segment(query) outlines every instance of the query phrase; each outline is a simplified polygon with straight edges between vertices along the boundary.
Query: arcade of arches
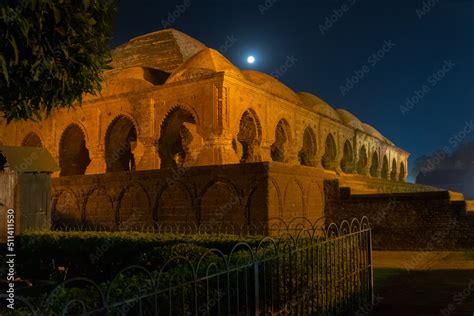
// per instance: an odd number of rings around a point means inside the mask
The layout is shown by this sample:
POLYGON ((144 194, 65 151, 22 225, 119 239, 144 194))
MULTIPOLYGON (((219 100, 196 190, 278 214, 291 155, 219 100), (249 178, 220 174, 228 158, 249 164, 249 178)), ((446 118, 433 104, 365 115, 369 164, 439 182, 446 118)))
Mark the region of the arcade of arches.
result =
POLYGON ((97 174, 169 168, 265 162, 274 162, 287 165, 300 165, 321 170, 329 174, 348 175, 352 174, 395 181, 406 181, 409 153, 398 147, 373 127, 363 122, 347 110, 335 108, 311 93, 294 91, 275 78, 255 70, 240 70, 217 51, 175 30, 163 30, 141 36, 139 40, 134 39, 112 51, 112 69, 104 73, 105 84, 99 96, 85 95, 83 105, 67 110, 57 111, 40 123, 16 122, 9 125, 8 130, 0 120, 0 143, 16 146, 44 146, 60 164, 61 172, 52 176, 63 176, 97 174))
MULTIPOLYGON (((319 148, 316 134, 313 128, 308 126, 302 132, 301 146, 297 153, 297 163, 304 166, 317 167, 329 170, 338 171, 347 174, 357 174, 397 181, 404 181, 406 174, 404 161, 397 165, 397 161, 394 157, 390 165, 386 153, 380 160, 379 151, 375 147, 369 155, 366 145, 356 146, 357 154, 355 156, 353 141, 349 140, 344 141, 342 148, 338 147, 333 134, 328 134, 324 139, 324 148, 319 148)), ((196 120, 190 111, 179 106, 174 108, 166 115, 160 128, 160 138, 154 142, 156 151, 161 161, 160 168, 190 166, 194 164, 200 151, 202 143, 202 138, 197 131, 196 120), (200 138, 201 143, 195 141, 200 138)), ((125 115, 118 115, 110 124, 106 130, 104 143, 105 147, 105 172, 129 171, 136 170, 136 158, 134 152, 137 146, 138 138, 137 129, 133 120, 125 115)), ((79 125, 72 123, 65 128, 60 138, 59 151, 59 161, 61 169, 61 176, 86 174, 87 168, 91 161, 84 131, 79 125)), ((240 163, 257 162, 262 161, 262 130, 259 117, 252 109, 247 109, 242 115, 239 122, 239 130, 231 145, 239 158, 240 163)), ((287 120, 281 119, 276 125, 274 133, 274 141, 271 146, 271 161, 288 163, 294 146, 291 136, 293 132, 287 120)), ((29 132, 21 142, 21 146, 43 146, 41 139, 35 132, 29 132)))

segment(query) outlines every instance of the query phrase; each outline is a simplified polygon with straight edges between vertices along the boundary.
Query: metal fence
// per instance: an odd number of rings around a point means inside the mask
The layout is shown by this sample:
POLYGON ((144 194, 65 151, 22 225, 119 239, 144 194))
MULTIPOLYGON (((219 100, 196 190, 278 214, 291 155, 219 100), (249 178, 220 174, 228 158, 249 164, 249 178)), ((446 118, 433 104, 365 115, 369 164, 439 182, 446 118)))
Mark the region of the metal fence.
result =
POLYGON ((360 220, 344 221, 339 225, 332 223, 319 228, 316 224, 293 226, 289 225, 274 227, 273 234, 254 243, 238 243, 227 253, 213 248, 193 258, 193 247, 189 246, 188 256, 176 256, 168 260, 159 270, 151 271, 140 266, 132 266, 123 270, 108 284, 97 285, 92 280, 81 278, 68 280, 56 287, 38 308, 29 307, 29 312, 34 315, 47 315, 55 313, 62 315, 344 315, 353 314, 373 302, 373 279, 371 249, 371 232, 368 220, 365 216, 360 220))

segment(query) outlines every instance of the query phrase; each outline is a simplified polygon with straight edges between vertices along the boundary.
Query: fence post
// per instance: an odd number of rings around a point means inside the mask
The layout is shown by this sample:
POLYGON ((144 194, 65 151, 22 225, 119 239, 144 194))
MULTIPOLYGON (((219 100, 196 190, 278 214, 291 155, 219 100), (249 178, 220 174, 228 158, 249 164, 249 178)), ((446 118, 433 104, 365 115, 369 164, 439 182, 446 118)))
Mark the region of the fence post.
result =
POLYGON ((372 242, 371 229, 369 226, 368 233, 368 243, 367 248, 368 246, 368 251, 369 259, 368 257, 369 263, 369 269, 370 281, 369 279, 370 285, 370 301, 373 307, 374 303, 374 287, 373 272, 373 268, 372 249, 372 242))
POLYGON ((258 261, 257 258, 254 262, 254 278, 255 304, 255 315, 257 316, 260 314, 259 301, 259 276, 258 265, 258 261))

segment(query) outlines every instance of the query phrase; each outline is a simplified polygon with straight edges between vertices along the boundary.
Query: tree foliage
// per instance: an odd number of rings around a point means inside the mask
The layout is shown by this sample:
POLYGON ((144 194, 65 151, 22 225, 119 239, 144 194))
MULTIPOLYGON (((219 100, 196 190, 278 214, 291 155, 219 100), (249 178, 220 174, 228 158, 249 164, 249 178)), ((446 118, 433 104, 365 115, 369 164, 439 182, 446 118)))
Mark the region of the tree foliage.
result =
POLYGON ((112 21, 116 6, 114 0, 0 0, 0 111, 8 122, 15 120, 39 120, 48 115, 55 109, 68 108, 81 102, 84 93, 95 94, 101 89, 101 74, 110 61, 109 41, 112 35, 112 21))

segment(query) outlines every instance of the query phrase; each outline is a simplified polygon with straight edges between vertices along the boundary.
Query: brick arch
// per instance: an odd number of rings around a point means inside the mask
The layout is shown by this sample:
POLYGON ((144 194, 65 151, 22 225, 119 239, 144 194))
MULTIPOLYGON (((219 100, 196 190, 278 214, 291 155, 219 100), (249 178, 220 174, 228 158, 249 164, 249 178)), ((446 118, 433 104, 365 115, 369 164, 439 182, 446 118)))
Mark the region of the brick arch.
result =
POLYGON ((396 158, 393 158, 392 161, 391 171, 390 176, 390 180, 391 180, 395 181, 399 179, 397 179, 398 170, 396 158))
POLYGON ((36 147, 42 147, 45 145, 44 144, 41 138, 38 134, 38 133, 31 131, 24 136, 22 142, 21 141, 21 146, 36 147))
POLYGON ((86 169, 90 162, 89 151, 86 145, 86 135, 83 128, 81 128, 77 123, 70 123, 64 130, 61 136, 59 146, 59 152, 60 176, 82 175, 85 174, 86 169))
POLYGON ((197 138, 196 131, 192 132, 186 124, 198 126, 198 121, 194 112, 183 106, 177 105, 170 110, 164 118, 160 127, 160 136, 158 142, 158 152, 161 162, 161 168, 176 167, 182 167, 185 163, 195 159, 193 150, 192 142, 196 136, 197 138))
POLYGON ((384 179, 389 179, 389 163, 387 155, 385 154, 383 158, 382 165, 381 173, 381 177, 384 179))
POLYGON ((136 122, 129 116, 124 114, 120 114, 111 121, 107 128, 105 136, 105 152, 106 172, 111 172, 130 171, 135 169, 135 158, 133 154, 134 147, 136 144, 138 136, 138 128, 136 122))
POLYGON ((169 225, 173 224, 184 225, 188 225, 197 224, 197 215, 195 211, 192 194, 183 183, 178 181, 174 183, 165 185, 160 191, 156 197, 153 218, 159 225, 169 225))
POLYGON ((322 155, 321 162, 324 169, 334 170, 336 166, 335 165, 337 154, 337 145, 334 137, 332 133, 328 133, 325 140, 324 144, 324 154, 322 155))
MULTIPOLYGON (((243 115, 247 112, 248 112, 257 119, 257 124, 259 131, 259 133, 262 140, 266 131, 265 126, 262 124, 265 124, 265 121, 262 121, 260 118, 264 117, 264 113, 262 113, 259 109, 252 106, 248 106, 250 107, 243 107, 243 108, 239 113, 238 118, 242 118, 243 115)), ((232 131, 233 133, 237 133, 240 126, 236 125, 234 125, 235 127, 232 131)))
POLYGON ((83 224, 83 219, 82 208, 81 210, 79 199, 76 195, 72 190, 65 190, 60 192, 54 197, 52 205, 52 223, 71 224, 83 224))
POLYGON ((178 109, 181 109, 186 111, 192 114, 193 117, 197 126, 201 126, 200 119, 194 107, 189 106, 182 103, 177 103, 170 107, 169 108, 167 111, 165 116, 160 125, 160 130, 166 119, 170 114, 178 109))
POLYGON ((242 224, 246 222, 245 216, 245 212, 242 208, 242 201, 239 192, 234 184, 227 179, 219 178, 208 183, 199 196, 199 222, 204 224, 221 223, 225 223, 242 224))
POLYGON ((346 140, 344 143, 343 150, 343 156, 340 163, 341 167, 341 170, 346 173, 353 173, 354 169, 354 154, 352 145, 350 141, 346 140))
POLYGON ((377 151, 374 151, 372 155, 371 162, 371 164, 369 172, 370 176, 374 177, 378 177, 379 161, 379 157, 377 151))
POLYGON ((288 149, 293 143, 292 131, 288 122, 285 118, 281 118, 277 123, 274 130, 275 136, 275 140, 271 146, 271 157, 273 161, 286 162, 288 158, 288 149))
POLYGON ((151 208, 150 197, 146 189, 141 184, 135 183, 125 188, 119 195, 119 201, 116 213, 116 221, 123 225, 147 224, 153 221, 153 216, 151 208))
POLYGON ((114 209, 113 201, 109 194, 104 186, 98 186, 93 188, 86 194, 84 206, 84 220, 86 224, 95 224, 100 223, 106 226, 113 226, 115 223, 116 215, 114 209))
POLYGON ((317 219, 324 215, 325 199, 324 193, 324 189, 321 183, 311 181, 308 186, 305 197, 306 202, 305 205, 306 209, 305 216, 313 222, 317 219))
POLYGON ((317 150, 317 145, 316 136, 313 129, 309 125, 304 129, 303 136, 303 145, 298 153, 298 157, 301 165, 310 166, 315 166, 316 164, 315 158, 317 150))
POLYGON ((262 128, 259 117, 256 113, 252 108, 248 108, 241 114, 239 124, 239 130, 236 138, 233 142, 234 149, 241 158, 240 160, 242 163, 247 162, 255 162, 261 160, 260 149, 262 141, 262 128))
POLYGON ((367 171, 368 165, 368 155, 366 145, 362 145, 359 149, 357 162, 356 165, 356 170, 358 174, 366 175, 368 170, 367 171))
POLYGON ((251 189, 247 199, 246 206, 246 212, 247 224, 251 225, 252 224, 258 225, 267 223, 268 219, 268 212, 265 212, 266 207, 269 207, 270 201, 275 198, 270 196, 271 194, 269 188, 267 191, 267 177, 262 178, 257 180, 253 188, 251 189))
POLYGON ((295 179, 291 179, 287 184, 285 188, 283 218, 286 220, 290 220, 297 217, 305 217, 305 204, 304 200, 303 187, 299 181, 295 179))
POLYGON ((283 206, 282 195, 281 190, 278 184, 277 180, 270 176, 268 176, 268 210, 269 216, 270 218, 275 217, 280 217, 280 219, 283 215, 283 206))

